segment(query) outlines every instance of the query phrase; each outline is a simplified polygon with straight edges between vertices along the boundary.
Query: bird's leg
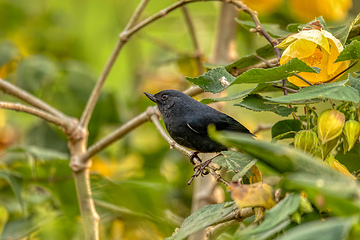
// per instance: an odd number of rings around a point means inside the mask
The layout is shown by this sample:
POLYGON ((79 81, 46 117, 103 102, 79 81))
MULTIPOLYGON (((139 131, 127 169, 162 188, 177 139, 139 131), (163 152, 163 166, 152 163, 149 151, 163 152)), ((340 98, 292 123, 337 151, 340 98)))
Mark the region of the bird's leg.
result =
POLYGON ((198 153, 198 151, 193 151, 189 157, 190 158, 190 162, 194 165, 195 165, 194 158, 197 158, 201 163, 201 160, 198 156, 199 151, 198 153))
POLYGON ((208 165, 212 162, 212 160, 215 158, 223 154, 221 153, 218 154, 210 159, 202 163, 197 165, 194 167, 194 171, 198 171, 198 169, 201 173, 201 175, 207 175, 208 173, 206 170, 204 173, 205 168, 209 166, 208 165))
POLYGON ((191 178, 187 184, 190 185, 194 178, 199 176, 199 175, 203 176, 208 174, 209 173, 205 168, 211 163, 213 159, 223 154, 221 154, 221 153, 217 155, 206 161, 195 166, 194 169, 195 173, 193 174, 191 178))

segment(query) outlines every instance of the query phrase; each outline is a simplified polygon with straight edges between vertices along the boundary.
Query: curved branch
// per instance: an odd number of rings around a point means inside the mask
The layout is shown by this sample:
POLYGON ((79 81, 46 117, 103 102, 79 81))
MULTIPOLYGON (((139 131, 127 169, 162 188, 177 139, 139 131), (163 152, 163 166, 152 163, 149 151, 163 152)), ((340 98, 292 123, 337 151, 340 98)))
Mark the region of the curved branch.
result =
POLYGON ((24 90, 10 83, 5 80, 0 78, 0 90, 7 94, 11 95, 35 107, 45 111, 46 112, 50 113, 58 117, 65 118, 66 118, 65 114, 56 109, 45 102, 24 90))
POLYGON ((12 110, 27 113, 36 116, 61 127, 62 127, 66 126, 67 122, 67 121, 63 119, 50 114, 42 110, 37 109, 35 108, 26 106, 19 103, 3 102, 0 101, 0 108, 12 110))
MULTIPOLYGON (((120 35, 118 40, 113 51, 104 68, 104 69, 92 91, 84 110, 80 119, 80 126, 87 127, 96 104, 100 95, 101 90, 105 82, 107 77, 115 62, 122 48, 132 35, 149 24, 165 16, 177 8, 189 3, 194 2, 205 1, 203 0, 183 0, 175 3, 153 15, 147 18, 141 22, 134 26, 129 29, 125 28, 120 35)), ((136 11, 131 19, 134 21, 138 19, 138 18, 142 12, 143 8, 141 5, 144 5, 148 2, 144 0, 139 4, 138 10, 140 11, 136 11)), ((134 25, 131 23, 126 26, 128 27, 134 25)), ((207 0, 210 1, 217 1, 215 0, 207 0)))
MULTIPOLYGON (((127 41, 129 36, 125 37, 121 37, 121 33, 120 36, 115 46, 113 51, 110 56, 97 82, 93 89, 80 119, 80 125, 86 128, 90 120, 92 114, 101 92, 102 87, 105 82, 107 77, 115 62, 122 48, 127 41)), ((125 28, 124 31, 126 31, 133 26, 137 22, 146 6, 149 0, 142 0, 139 4, 125 28)))
POLYGON ((198 71, 199 75, 202 75, 204 72, 202 57, 202 55, 198 41, 196 35, 194 26, 188 10, 186 6, 182 6, 182 11, 185 18, 186 24, 187 24, 191 39, 192 42, 194 47, 195 52, 194 57, 196 58, 198 67, 198 71))

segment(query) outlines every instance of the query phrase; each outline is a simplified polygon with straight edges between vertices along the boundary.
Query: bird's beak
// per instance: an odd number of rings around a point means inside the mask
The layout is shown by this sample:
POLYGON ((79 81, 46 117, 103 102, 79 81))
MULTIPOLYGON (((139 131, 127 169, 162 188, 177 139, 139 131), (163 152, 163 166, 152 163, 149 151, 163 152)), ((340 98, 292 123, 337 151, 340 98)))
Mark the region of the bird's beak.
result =
POLYGON ((155 99, 154 95, 144 92, 145 95, 152 101, 156 103, 156 97, 155 99))

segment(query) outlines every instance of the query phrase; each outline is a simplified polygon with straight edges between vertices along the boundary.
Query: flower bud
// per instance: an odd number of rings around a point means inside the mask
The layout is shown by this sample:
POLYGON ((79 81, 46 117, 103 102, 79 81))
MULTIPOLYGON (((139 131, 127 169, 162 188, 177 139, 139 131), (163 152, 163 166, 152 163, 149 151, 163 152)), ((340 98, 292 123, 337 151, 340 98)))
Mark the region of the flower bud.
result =
POLYGON ((345 123, 343 131, 345 138, 347 142, 347 147, 349 147, 345 150, 349 151, 352 149, 356 141, 359 137, 360 133, 360 123, 354 120, 349 120, 345 123))
POLYGON ((330 110, 326 110, 320 114, 320 115, 318 119, 318 135, 320 139, 323 144, 338 137, 342 132, 345 122, 345 115, 337 110, 331 109, 330 110))
POLYGON ((315 154, 318 144, 318 139, 316 133, 312 132, 314 131, 306 130, 302 130, 304 131, 300 131, 295 135, 294 140, 294 144, 295 148, 301 149, 311 154, 315 154))

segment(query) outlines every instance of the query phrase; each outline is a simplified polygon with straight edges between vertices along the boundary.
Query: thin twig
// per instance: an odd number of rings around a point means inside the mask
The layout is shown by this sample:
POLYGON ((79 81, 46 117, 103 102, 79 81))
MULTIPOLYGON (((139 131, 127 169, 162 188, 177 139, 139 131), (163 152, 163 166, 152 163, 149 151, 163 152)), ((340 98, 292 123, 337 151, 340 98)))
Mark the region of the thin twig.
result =
POLYGON ((7 94, 11 95, 29 104, 30 105, 45 111, 46 112, 50 113, 58 117, 65 118, 67 117, 63 114, 63 113, 51 106, 47 103, 38 98, 24 90, 10 83, 5 80, 0 78, 0 90, 7 94))
POLYGON ((278 43, 277 39, 273 39, 266 31, 262 26, 259 20, 256 12, 251 9, 241 1, 233 0, 223 0, 224 2, 228 2, 233 4, 243 11, 250 15, 256 27, 256 30, 262 34, 266 39, 273 47, 276 54, 278 58, 278 60, 280 60, 281 54, 280 50, 277 48, 276 47, 276 46, 278 43))
POLYGON ((199 75, 202 75, 204 71, 202 58, 202 54, 199 46, 194 27, 193 22, 191 19, 189 12, 186 6, 182 6, 183 15, 184 15, 186 22, 186 24, 188 27, 190 35, 194 48, 195 52, 194 57, 196 58, 198 67, 198 71, 199 75))
POLYGON ((0 108, 12 110, 27 113, 36 116, 61 127, 63 127, 69 122, 61 118, 57 117, 37 108, 29 107, 19 103, 4 102, 0 102, 0 108))
POLYGON ((121 35, 125 32, 136 23, 136 22, 140 17, 143 11, 149 0, 142 0, 139 4, 125 28, 123 32, 120 36, 115 46, 113 51, 110 56, 94 88, 93 89, 91 94, 88 100, 80 119, 80 125, 86 128, 89 122, 96 104, 100 95, 103 86, 109 73, 113 66, 121 50, 126 42, 127 42, 130 35, 126 36, 121 35))
MULTIPOLYGON (((128 29, 125 28, 121 33, 112 53, 107 62, 94 88, 93 89, 80 119, 80 126, 87 127, 96 104, 100 95, 101 90, 106 80, 108 75, 114 64, 122 48, 132 35, 149 24, 165 16, 172 11, 186 4, 194 2, 202 1, 204 0, 183 0, 175 3, 153 15, 147 18, 139 23, 128 29)), ((145 5, 148 2, 143 0, 139 5, 140 5, 137 9, 138 11, 134 12, 132 19, 135 21, 140 17, 135 15, 141 15, 143 8, 141 5, 145 5)), ((127 27, 133 25, 133 23, 127 25, 127 27)))
POLYGON ((272 63, 265 59, 261 57, 256 54, 254 56, 263 62, 269 67, 271 68, 276 66, 278 64, 276 63, 272 63))
POLYGON ((306 83, 311 86, 313 86, 313 84, 308 81, 297 73, 294 73, 294 75, 306 83))
POLYGON ((292 89, 288 87, 281 85, 281 86, 274 84, 271 85, 274 87, 284 89, 290 92, 296 93, 300 91, 298 90, 292 89))
MULTIPOLYGON (((231 71, 231 74, 236 77, 245 72, 251 69, 257 68, 261 68, 265 69, 270 67, 264 62, 260 62, 260 63, 244 68, 239 69, 235 68, 234 67, 231 71)), ((275 59, 268 60, 267 62, 272 65, 275 66, 279 65, 279 62, 277 58, 273 58, 275 59)))
POLYGON ((351 65, 344 70, 339 73, 335 76, 324 82, 324 83, 328 83, 333 81, 333 80, 337 78, 343 74, 358 63, 358 60, 355 60, 351 65))
POLYGON ((233 226, 233 224, 237 223, 237 224, 245 219, 250 217, 254 215, 254 211, 252 207, 248 207, 246 208, 238 209, 238 208, 234 210, 225 217, 218 222, 212 225, 212 227, 207 228, 206 233, 206 239, 212 240, 213 239, 217 239, 217 236, 220 234, 229 227, 233 226))
POLYGON ((144 112, 133 118, 121 126, 113 132, 89 147, 87 151, 82 155, 80 160, 81 162, 85 162, 89 160, 90 158, 116 141, 124 136, 131 131, 140 126, 144 123, 148 121, 148 116, 146 112, 144 112))

